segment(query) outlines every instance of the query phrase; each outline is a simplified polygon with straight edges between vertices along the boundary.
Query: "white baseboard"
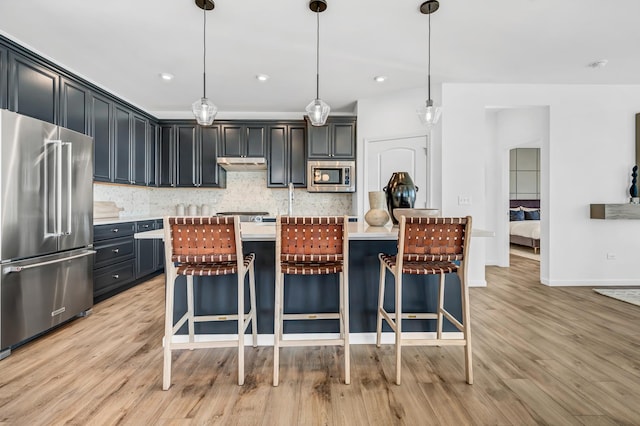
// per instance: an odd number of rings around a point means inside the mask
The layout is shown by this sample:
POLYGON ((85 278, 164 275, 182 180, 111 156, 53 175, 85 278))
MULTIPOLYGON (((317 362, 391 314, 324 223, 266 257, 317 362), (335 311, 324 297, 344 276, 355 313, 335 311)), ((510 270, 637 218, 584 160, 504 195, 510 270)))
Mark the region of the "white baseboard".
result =
POLYGON ((541 279, 541 283, 550 286, 582 286, 595 287, 630 286, 640 286, 640 280, 636 279, 597 279, 567 280, 549 280, 545 278, 541 279))
MULTIPOLYGON (((339 333, 304 333, 300 334, 286 334, 285 339, 299 340, 316 339, 330 339, 339 337, 339 333)), ((376 332, 370 332, 368 333, 350 333, 349 337, 350 345, 372 344, 376 343, 376 332)), ((237 339, 237 335, 223 334, 200 334, 193 337, 196 342, 209 342, 231 340, 237 339)), ((408 339, 435 339, 437 333, 433 332, 406 332, 401 336, 408 339)), ((258 334, 258 346, 274 346, 274 338, 273 334, 258 334)), ((395 341, 395 336, 393 332, 383 332, 381 338, 381 344, 393 344, 395 341)), ((443 332, 443 339, 462 339, 464 335, 460 332, 443 332)), ((188 335, 174 335, 172 338, 172 343, 188 343, 188 335)), ((252 346, 252 334, 245 334, 245 346, 252 346)))

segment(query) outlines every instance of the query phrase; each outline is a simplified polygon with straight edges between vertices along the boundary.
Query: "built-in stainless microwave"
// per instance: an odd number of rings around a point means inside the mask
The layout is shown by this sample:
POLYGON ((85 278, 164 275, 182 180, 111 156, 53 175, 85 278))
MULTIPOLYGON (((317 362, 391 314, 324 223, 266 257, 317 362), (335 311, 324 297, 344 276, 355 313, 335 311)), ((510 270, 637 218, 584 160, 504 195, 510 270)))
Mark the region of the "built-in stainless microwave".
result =
POLYGON ((308 161, 307 168, 307 190, 310 192, 355 192, 355 161, 308 161))

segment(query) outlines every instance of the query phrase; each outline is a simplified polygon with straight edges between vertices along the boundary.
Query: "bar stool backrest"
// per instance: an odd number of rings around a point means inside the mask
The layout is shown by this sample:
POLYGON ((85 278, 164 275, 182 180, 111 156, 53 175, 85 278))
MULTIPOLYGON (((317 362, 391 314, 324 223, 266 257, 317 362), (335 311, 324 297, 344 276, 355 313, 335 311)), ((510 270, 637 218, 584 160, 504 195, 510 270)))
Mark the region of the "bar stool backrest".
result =
POLYGON ((204 263, 233 262, 243 258, 241 244, 236 244, 236 241, 240 242, 238 220, 237 216, 222 216, 220 217, 169 217, 168 219, 171 251, 171 262, 186 263, 204 263))
POLYGON ((326 216, 322 217, 301 217, 279 216, 277 224, 277 242, 281 244, 278 248, 280 255, 280 260, 284 262, 340 262, 344 260, 345 254, 345 248, 347 241, 345 217, 326 216))
POLYGON ((465 259, 467 254, 467 239, 470 235, 471 217, 452 218, 444 217, 403 217, 402 216, 399 230, 400 234, 398 249, 398 254, 402 256, 402 261, 413 262, 438 261, 461 261, 465 259))

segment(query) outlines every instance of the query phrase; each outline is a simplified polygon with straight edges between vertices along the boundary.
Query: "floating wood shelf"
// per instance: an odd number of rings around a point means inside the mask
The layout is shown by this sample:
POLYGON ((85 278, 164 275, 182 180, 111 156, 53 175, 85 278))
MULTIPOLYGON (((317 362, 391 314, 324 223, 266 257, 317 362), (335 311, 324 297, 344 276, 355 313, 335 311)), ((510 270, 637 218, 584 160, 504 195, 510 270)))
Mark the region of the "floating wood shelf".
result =
POLYGON ((632 204, 629 203, 625 204, 590 204, 590 219, 622 220, 627 219, 640 219, 640 204, 632 204))

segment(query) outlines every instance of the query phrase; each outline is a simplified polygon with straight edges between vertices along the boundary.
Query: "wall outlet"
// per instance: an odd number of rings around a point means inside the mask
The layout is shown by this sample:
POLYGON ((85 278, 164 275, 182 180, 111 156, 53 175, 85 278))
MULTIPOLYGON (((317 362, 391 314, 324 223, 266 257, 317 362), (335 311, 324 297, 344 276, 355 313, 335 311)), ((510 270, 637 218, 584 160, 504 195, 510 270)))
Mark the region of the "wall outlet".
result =
POLYGON ((616 253, 607 253, 606 255, 606 259, 609 260, 616 260, 617 258, 617 257, 616 253))
POLYGON ((458 205, 471 205, 472 203, 472 198, 469 196, 459 195, 458 198, 458 205))

